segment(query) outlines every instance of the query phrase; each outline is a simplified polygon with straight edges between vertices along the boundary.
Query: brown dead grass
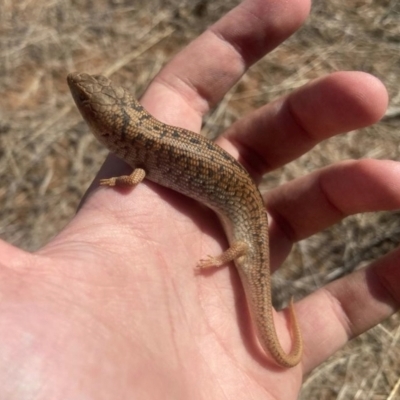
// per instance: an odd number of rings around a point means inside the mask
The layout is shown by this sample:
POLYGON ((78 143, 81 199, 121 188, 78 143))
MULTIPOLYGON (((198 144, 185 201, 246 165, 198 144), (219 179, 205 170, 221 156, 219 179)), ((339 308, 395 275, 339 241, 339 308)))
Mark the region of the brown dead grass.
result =
MULTIPOLYGON (((103 0, 91 1, 0 0, 0 175, 0 234, 3 239, 29 250, 37 249, 62 228, 73 215, 80 199, 105 157, 107 151, 95 142, 74 107, 65 80, 67 73, 74 70, 109 73, 139 96, 149 81, 169 58, 205 28, 234 6, 238 1, 196 1, 162 0, 134 1, 103 0)), ((256 65, 251 70, 207 118, 204 129, 207 135, 214 136, 246 112, 298 87, 311 79, 336 70, 364 70, 377 76, 386 84, 391 96, 390 108, 385 120, 375 126, 321 143, 311 152, 267 177, 265 185, 271 187, 336 161, 351 158, 399 159, 400 95, 399 91, 400 63, 400 5, 397 0, 314 1, 311 17, 305 26, 281 47, 256 65)), ((365 264, 395 247, 400 241, 400 213, 377 213, 351 217, 336 226, 299 244, 293 252, 286 268, 275 277, 275 296, 278 302, 292 294, 303 296, 328 282, 365 264)), ((394 317, 355 340, 305 379, 301 399, 400 399, 400 382, 399 317, 394 317)))

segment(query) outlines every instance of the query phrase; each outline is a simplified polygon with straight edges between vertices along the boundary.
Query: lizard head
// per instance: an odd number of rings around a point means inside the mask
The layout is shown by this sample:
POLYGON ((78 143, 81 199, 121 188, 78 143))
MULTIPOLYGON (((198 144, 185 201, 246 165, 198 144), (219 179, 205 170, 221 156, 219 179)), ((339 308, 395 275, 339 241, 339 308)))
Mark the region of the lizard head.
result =
POLYGON ((106 77, 99 75, 91 75, 84 73, 79 73, 75 72, 68 75, 67 80, 70 90, 77 107, 85 120, 97 138, 101 140, 103 136, 107 135, 114 131, 116 122, 121 113, 125 105, 129 104, 131 97, 127 91, 123 88, 115 85, 106 77))

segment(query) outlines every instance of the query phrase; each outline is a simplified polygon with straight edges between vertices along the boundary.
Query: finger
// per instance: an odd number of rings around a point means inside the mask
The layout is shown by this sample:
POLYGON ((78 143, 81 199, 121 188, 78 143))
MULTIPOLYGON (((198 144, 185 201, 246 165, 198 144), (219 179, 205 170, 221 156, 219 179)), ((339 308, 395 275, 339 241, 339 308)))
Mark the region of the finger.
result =
POLYGON ((271 217, 270 229, 271 235, 271 245, 274 265, 279 265, 281 259, 286 256, 294 242, 310 236, 338 222, 347 216, 358 213, 382 210, 392 210, 400 208, 400 164, 394 161, 365 159, 357 161, 345 161, 322 169, 308 175, 285 184, 265 194, 264 199, 271 217))
POLYGON ((323 78, 315 80, 287 96, 257 110, 233 124, 223 137, 220 142, 226 149, 242 162, 257 179, 266 172, 295 159, 309 150, 321 141, 334 135, 367 126, 379 120, 383 115, 387 107, 388 97, 386 89, 378 79, 368 74, 360 72, 337 72, 323 78))
POLYGON ((346 277, 333 282, 302 300, 295 306, 301 326, 303 335, 305 353, 303 358, 306 374, 346 344, 348 340, 357 336, 381 322, 398 310, 400 301, 400 287, 397 283, 400 279, 399 261, 400 257, 400 249, 396 249, 367 268, 353 273, 346 277))
POLYGON ((308 14, 310 6, 309 0, 292 0, 283 2, 279 0, 245 0, 239 5, 213 25, 172 59, 154 79, 142 99, 143 105, 156 117, 167 123, 184 127, 196 131, 200 130, 201 122, 201 116, 217 103, 252 64, 274 48, 294 32, 302 23, 308 14))
MULTIPOLYGON (((301 24, 309 13, 310 0, 291 0, 285 3, 278 0, 246 0, 217 22, 173 58, 152 81, 142 98, 141 102, 150 113, 163 122, 196 131, 200 130, 202 117, 210 107, 214 106, 243 74, 249 66, 290 36, 301 24)), ((118 174, 124 169, 123 163, 116 161, 115 157, 109 156, 96 177, 95 182, 101 177, 108 177, 111 173, 118 174)), ((97 184, 93 183, 87 193, 91 193, 97 184)))

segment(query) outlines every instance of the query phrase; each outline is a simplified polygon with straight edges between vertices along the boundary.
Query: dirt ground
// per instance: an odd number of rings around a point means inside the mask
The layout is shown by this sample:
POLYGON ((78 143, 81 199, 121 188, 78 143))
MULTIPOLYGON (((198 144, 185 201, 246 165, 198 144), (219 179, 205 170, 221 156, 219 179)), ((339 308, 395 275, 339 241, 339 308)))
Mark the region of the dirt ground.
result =
MULTIPOLYGON (((37 249, 58 232, 73 216, 80 199, 96 173, 107 153, 93 138, 75 108, 65 81, 67 73, 76 70, 110 74, 139 97, 153 76, 182 47, 236 4, 238 0, 146 0, 98 0, 62 1, 0 0, 0 222, 0 237, 29 251, 37 249)), ((400 2, 396 0, 315 0, 308 22, 287 42, 254 66, 205 120, 203 133, 212 138, 245 113, 322 75, 339 70, 361 70, 374 74, 384 82, 390 94, 390 106, 385 118, 379 123, 367 129, 336 137, 320 144, 309 153, 266 177, 263 188, 267 189, 339 160, 364 158, 399 159, 400 97, 400 2)), ((400 240, 400 212, 384 212, 353 216, 329 229, 298 244, 282 270, 274 276, 274 302, 278 306, 292 295, 299 299, 328 282, 363 266, 397 246, 400 240)), ((356 339, 305 378, 300 399, 400 399, 400 320, 395 316, 356 339)))

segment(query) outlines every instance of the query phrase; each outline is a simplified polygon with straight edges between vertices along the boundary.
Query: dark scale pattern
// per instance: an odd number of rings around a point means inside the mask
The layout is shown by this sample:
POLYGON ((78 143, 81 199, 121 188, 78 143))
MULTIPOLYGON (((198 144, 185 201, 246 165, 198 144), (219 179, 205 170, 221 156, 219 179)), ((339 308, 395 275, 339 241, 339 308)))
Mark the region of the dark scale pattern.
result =
POLYGON ((271 301, 268 236, 268 222, 261 195, 247 172, 233 157, 209 140, 193 132, 164 124, 152 117, 125 89, 113 85, 106 77, 75 73, 68 76, 68 82, 77 107, 95 135, 108 149, 126 162, 133 168, 143 168, 148 179, 186 195, 206 205, 215 211, 223 225, 231 246, 238 243, 246 244, 247 253, 234 259, 247 296, 250 311, 256 327, 260 343, 265 350, 270 352, 277 363, 286 368, 295 365, 300 361, 302 350, 301 336, 292 310, 294 337, 294 345, 291 354, 286 354, 281 347, 274 326, 271 301))

